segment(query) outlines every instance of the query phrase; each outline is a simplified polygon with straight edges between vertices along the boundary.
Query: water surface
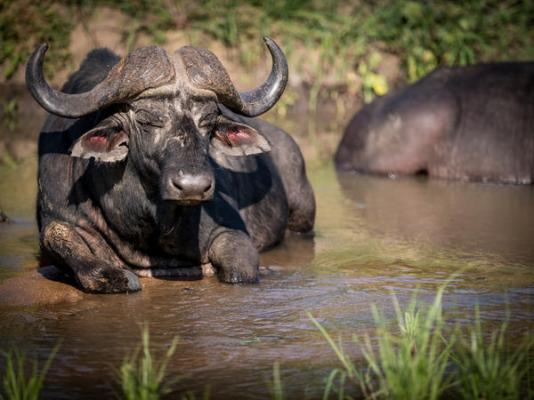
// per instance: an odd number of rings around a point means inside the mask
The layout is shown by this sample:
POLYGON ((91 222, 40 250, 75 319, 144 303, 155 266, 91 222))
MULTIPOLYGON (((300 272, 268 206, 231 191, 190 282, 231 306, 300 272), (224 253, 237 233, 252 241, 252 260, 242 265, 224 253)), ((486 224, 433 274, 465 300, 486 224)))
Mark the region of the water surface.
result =
MULTIPOLYGON (((235 286, 221 284, 214 278, 191 282, 144 280, 143 292, 127 295, 87 295, 83 301, 43 307, 1 306, 0 311, 0 348, 18 347, 33 356, 44 358, 60 340, 61 347, 48 376, 43 398, 57 399, 109 397, 119 389, 114 382, 121 362, 139 342, 142 324, 148 323, 156 352, 163 351, 175 335, 181 339, 169 367, 171 375, 180 377, 176 390, 193 390, 198 394, 209 384, 213 398, 266 398, 273 362, 280 361, 283 381, 289 398, 320 398, 324 377, 337 360, 305 313, 312 312, 334 336, 340 336, 355 358, 359 350, 349 342, 352 334, 373 333, 370 305, 374 303, 388 315, 392 312, 391 293, 395 292, 403 303, 416 292, 423 301, 431 301, 436 288, 455 271, 462 271, 451 283, 445 294, 445 311, 460 324, 472 320, 474 305, 479 302, 483 319, 490 324, 510 317, 512 330, 518 334, 532 329, 534 317, 534 191, 532 187, 508 186, 427 180, 423 177, 394 179, 346 174, 338 175, 330 164, 309 171, 318 201, 316 236, 312 239, 290 235, 282 245, 262 255, 261 265, 273 266, 273 272, 263 277, 259 285, 235 286)), ((14 220, 13 224, 0 226, 0 281, 34 268, 39 243, 33 216, 35 189, 35 159, 18 166, 0 171, 0 203, 14 220)))

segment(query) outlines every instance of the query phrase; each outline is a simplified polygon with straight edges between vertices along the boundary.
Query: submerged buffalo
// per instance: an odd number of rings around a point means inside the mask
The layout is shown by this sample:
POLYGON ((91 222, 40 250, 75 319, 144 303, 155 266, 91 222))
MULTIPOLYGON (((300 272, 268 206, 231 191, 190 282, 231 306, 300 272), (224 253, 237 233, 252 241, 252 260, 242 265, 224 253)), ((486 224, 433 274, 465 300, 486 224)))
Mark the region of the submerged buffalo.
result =
POLYGON ((201 265, 211 263, 221 281, 231 283, 255 283, 258 278, 259 251, 270 247, 281 241, 287 228, 297 232, 307 232, 313 229, 315 213, 314 195, 305 173, 305 166, 299 147, 285 132, 261 120, 249 119, 267 111, 277 102, 286 86, 288 70, 284 53, 267 37, 265 41, 273 60, 273 66, 267 81, 253 91, 238 93, 220 61, 210 51, 187 46, 170 55, 156 45, 137 49, 122 59, 107 49, 93 50, 60 92, 50 88, 43 76, 42 67, 47 45, 40 45, 27 64, 26 77, 28 88, 41 106, 52 114, 45 123, 39 141, 38 223, 43 256, 73 276, 84 291, 110 293, 140 290, 139 276, 171 276, 192 279, 203 277, 201 265))
POLYGON ((394 93, 377 99, 357 113, 347 127, 335 156, 335 163, 339 169, 384 174, 407 174, 426 173, 430 176, 451 179, 529 184, 534 183, 534 62, 517 63, 495 63, 453 68, 440 68, 414 84, 394 93))

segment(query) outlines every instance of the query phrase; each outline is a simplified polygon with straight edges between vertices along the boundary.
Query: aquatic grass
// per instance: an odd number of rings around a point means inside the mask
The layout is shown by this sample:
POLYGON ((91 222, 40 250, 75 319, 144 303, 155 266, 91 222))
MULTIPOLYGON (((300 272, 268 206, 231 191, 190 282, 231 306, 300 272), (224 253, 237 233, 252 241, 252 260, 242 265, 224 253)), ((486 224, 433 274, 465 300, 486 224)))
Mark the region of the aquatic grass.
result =
POLYGON ((53 360, 59 348, 59 343, 53 349, 44 364, 41 367, 36 360, 28 360, 24 354, 17 350, 12 350, 5 353, 5 373, 2 379, 2 393, 0 393, 0 400, 37 400, 43 387, 45 378, 53 360))
POLYGON ((450 379, 445 376, 446 369, 454 340, 453 336, 444 341, 443 334, 444 322, 442 314, 442 300, 444 287, 440 287, 432 304, 428 309, 420 306, 414 296, 406 311, 402 311, 395 296, 394 304, 399 333, 392 331, 388 325, 385 317, 373 305, 373 314, 376 325, 376 334, 378 338, 378 352, 374 350, 369 335, 363 338, 363 354, 370 368, 373 378, 377 380, 379 397, 403 399, 437 399, 451 384, 450 379))
POLYGON ((352 337, 359 345, 366 363, 366 369, 360 369, 352 362, 339 343, 335 342, 329 334, 310 313, 309 316, 315 326, 319 329, 338 358, 343 368, 333 371, 328 378, 323 399, 328 399, 335 388, 339 396, 347 379, 359 387, 364 397, 375 399, 385 398, 406 399, 437 399, 451 384, 450 379, 444 376, 455 337, 444 340, 443 335, 444 321, 442 315, 442 305, 444 286, 439 288, 431 306, 427 308, 421 306, 414 297, 404 311, 395 296, 393 298, 397 327, 393 330, 384 314, 373 304, 372 309, 375 325, 376 349, 369 335, 352 337))
POLYGON ((330 373, 326 379, 323 400, 328 400, 332 394, 337 394, 337 398, 340 400, 351 397, 345 394, 346 381, 350 380, 356 383, 360 388, 364 397, 369 398, 371 394, 367 389, 371 387, 370 375, 359 370, 357 366, 352 361, 350 357, 344 351, 340 340, 336 343, 335 341, 325 328, 315 319, 312 314, 308 312, 307 314, 311 321, 319 330, 329 345, 336 355, 341 364, 342 368, 334 368, 330 373))
POLYGON ((534 348, 534 338, 531 334, 527 334, 522 343, 514 349, 508 348, 506 339, 507 335, 508 323, 504 321, 499 328, 492 331, 487 341, 481 321, 478 305, 475 312, 475 322, 467 328, 467 333, 461 337, 454 355, 454 360, 457 370, 456 378, 457 382, 457 390, 461 397, 465 399, 506 400, 517 399, 522 395, 531 396, 531 393, 521 393, 520 388, 526 384, 526 392, 531 392, 533 388, 533 383, 528 381, 531 371, 528 362, 534 348))
MULTIPOLYGON (((196 394, 192 391, 188 391, 181 395, 181 400, 196 400, 197 398, 196 394)), ((209 400, 211 396, 211 389, 209 385, 208 385, 205 389, 202 394, 202 397, 199 397, 203 400, 209 400)))
POLYGON ((390 321, 375 305, 371 306, 374 323, 373 341, 368 334, 360 336, 354 335, 353 340, 360 348, 364 360, 356 364, 343 348, 341 340, 335 341, 321 323, 309 312, 308 317, 321 333, 340 362, 340 366, 332 370, 326 378, 323 399, 336 398, 340 400, 354 398, 354 387, 359 389, 358 397, 369 399, 439 399, 445 395, 468 400, 482 399, 486 400, 532 398, 534 394, 533 369, 531 364, 534 351, 534 336, 528 331, 519 345, 511 347, 507 321, 502 322, 499 327, 488 334, 482 323, 478 306, 475 311, 472 323, 463 330, 444 318, 442 312, 443 294, 446 287, 459 273, 455 273, 437 289, 433 302, 426 307, 414 296, 404 308, 393 294, 394 322, 390 321))
POLYGON ((269 387, 271 394, 271 399, 276 400, 284 400, 285 397, 284 394, 280 371, 280 366, 278 362, 275 362, 273 366, 273 378, 271 382, 269 382, 269 387))
POLYGON ((167 377, 167 366, 175 351, 178 340, 175 336, 160 362, 155 359, 150 348, 150 338, 148 326, 144 325, 142 333, 142 342, 133 352, 128 358, 124 360, 120 368, 119 377, 123 398, 126 400, 158 400, 164 395, 169 393, 174 380, 167 377))

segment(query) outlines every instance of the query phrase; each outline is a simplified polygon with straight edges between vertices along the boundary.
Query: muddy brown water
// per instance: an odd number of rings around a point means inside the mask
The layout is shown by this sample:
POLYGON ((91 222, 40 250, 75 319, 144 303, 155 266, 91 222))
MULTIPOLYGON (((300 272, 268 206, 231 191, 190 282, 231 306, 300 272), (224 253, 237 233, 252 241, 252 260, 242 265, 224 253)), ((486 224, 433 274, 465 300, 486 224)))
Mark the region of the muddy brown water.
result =
MULTIPOLYGON (((472 321, 474 304, 480 304, 482 318, 491 325, 510 317, 512 331, 518 336, 534 327, 534 188, 528 187, 436 181, 422 177, 393 179, 337 173, 330 164, 309 170, 318 203, 316 233, 313 239, 289 236, 283 244, 262 255, 261 264, 272 267, 257 286, 234 286, 222 284, 213 278, 190 282, 143 279, 143 292, 127 295, 84 295, 79 299, 54 304, 31 306, 0 305, 0 349, 18 348, 32 357, 45 358, 57 343, 61 342, 60 349, 48 374, 43 399, 109 398, 118 392, 116 378, 121 361, 139 344, 142 324, 148 324, 156 355, 166 349, 174 336, 180 337, 177 350, 169 366, 169 374, 179 379, 175 387, 177 391, 191 390, 199 394, 209 385, 212 398, 268 398, 273 362, 280 362, 287 398, 320 398, 325 376, 336 363, 334 355, 306 315, 310 311, 335 337, 340 336, 348 351, 358 359, 358 348, 350 343, 351 334, 374 333, 370 305, 374 303, 388 315, 392 314, 391 291, 395 292, 402 303, 407 301, 416 291, 422 301, 431 302, 436 288, 453 272, 462 270, 446 290, 443 307, 452 320, 461 323, 472 321)), ((35 161, 31 159, 16 167, 3 168, 0 172, 0 203, 14 223, 0 226, 0 281, 34 270, 38 241, 34 219, 35 161)))

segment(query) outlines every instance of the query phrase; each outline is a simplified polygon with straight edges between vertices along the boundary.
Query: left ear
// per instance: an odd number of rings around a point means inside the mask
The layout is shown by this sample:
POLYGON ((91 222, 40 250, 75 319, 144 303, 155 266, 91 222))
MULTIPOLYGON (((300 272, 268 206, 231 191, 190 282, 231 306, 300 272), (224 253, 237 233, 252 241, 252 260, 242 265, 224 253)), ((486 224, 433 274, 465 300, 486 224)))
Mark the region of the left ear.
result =
POLYGON ((220 116, 217 122, 217 125, 212 134, 210 141, 211 146, 216 150, 226 155, 233 156, 243 156, 260 154, 271 151, 271 147, 267 139, 260 134, 257 130, 245 124, 233 121, 224 116, 220 116))
POLYGON ((121 127, 109 122, 104 122, 81 136, 74 144, 71 150, 71 156, 83 158, 93 158, 101 162, 116 162, 124 160, 128 153, 128 143, 129 141, 127 133, 121 127))

